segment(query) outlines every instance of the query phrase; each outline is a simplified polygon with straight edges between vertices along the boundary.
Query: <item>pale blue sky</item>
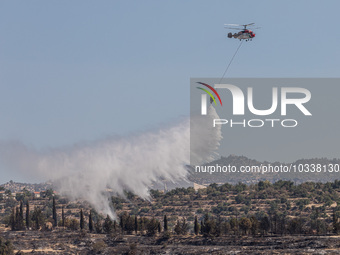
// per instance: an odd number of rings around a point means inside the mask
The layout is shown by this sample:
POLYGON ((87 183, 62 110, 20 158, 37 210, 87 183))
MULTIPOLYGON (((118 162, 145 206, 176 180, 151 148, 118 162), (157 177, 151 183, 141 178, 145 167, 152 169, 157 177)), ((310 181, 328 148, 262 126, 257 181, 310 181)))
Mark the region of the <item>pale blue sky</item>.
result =
POLYGON ((340 7, 339 1, 197 1, 55 1, 36 0, 32 1, 0 1, 0 140, 19 140, 28 145, 41 148, 69 145, 82 141, 93 140, 110 135, 120 135, 152 128, 189 114, 189 77, 220 77, 238 45, 238 41, 227 38, 223 23, 255 23, 262 28, 255 31, 256 36, 253 41, 244 43, 228 72, 227 77, 339 77, 340 37, 338 16, 340 7))

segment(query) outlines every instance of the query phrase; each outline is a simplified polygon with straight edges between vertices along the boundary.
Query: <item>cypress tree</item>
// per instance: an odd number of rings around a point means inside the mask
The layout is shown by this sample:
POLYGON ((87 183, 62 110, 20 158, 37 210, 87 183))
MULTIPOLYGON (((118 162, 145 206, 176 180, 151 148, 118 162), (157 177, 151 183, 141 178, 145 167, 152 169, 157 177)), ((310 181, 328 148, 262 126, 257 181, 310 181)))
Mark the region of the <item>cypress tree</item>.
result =
POLYGON ((197 216, 195 216, 194 227, 195 236, 196 234, 197 236, 199 232, 199 228, 197 216))
POLYGON ((113 229, 116 233, 117 227, 117 222, 118 221, 114 220, 113 225, 113 229))
POLYGON ((56 228, 57 224, 57 219, 56 206, 55 197, 53 197, 53 209, 52 207, 53 215, 54 225, 56 228))
POLYGON ((140 219, 140 227, 139 231, 140 229, 140 233, 142 233, 142 235, 145 229, 145 219, 146 218, 142 217, 140 219))
POLYGON ((20 201, 19 213, 18 226, 18 230, 22 230, 26 227, 24 227, 24 223, 23 208, 23 203, 24 202, 20 201))
POLYGON ((124 233, 124 224, 125 226, 123 215, 124 214, 120 215, 120 224, 119 222, 122 233, 124 233))
POLYGON ((30 225, 30 213, 29 202, 27 199, 26 208, 26 228, 29 229, 30 225))
POLYGON ((83 211, 81 208, 80 215, 80 229, 83 230, 84 228, 84 218, 83 211))
POLYGON ((92 211, 90 211, 89 218, 89 231, 92 232, 93 230, 93 224, 92 215, 92 211))
POLYGON ((64 211, 64 207, 62 207, 62 226, 65 227, 65 218, 64 211))
POLYGON ((168 222, 167 217, 168 216, 164 215, 164 230, 165 232, 168 231, 168 222))
POLYGON ((10 223, 9 221, 11 228, 11 230, 14 231, 15 229, 15 222, 16 224, 15 219, 15 210, 13 207, 10 217, 10 223))
POLYGON ((135 234, 137 235, 138 227, 138 219, 136 214, 135 218, 135 222, 134 226, 135 230, 135 234))
POLYGON ((158 227, 157 225, 158 231, 158 233, 161 233, 161 225, 159 221, 158 223, 158 227))
POLYGON ((23 219, 23 203, 24 202, 20 201, 20 205, 19 212, 21 218, 23 219))
POLYGON ((20 214, 19 209, 20 208, 16 207, 15 212, 15 230, 19 230, 20 228, 20 214))

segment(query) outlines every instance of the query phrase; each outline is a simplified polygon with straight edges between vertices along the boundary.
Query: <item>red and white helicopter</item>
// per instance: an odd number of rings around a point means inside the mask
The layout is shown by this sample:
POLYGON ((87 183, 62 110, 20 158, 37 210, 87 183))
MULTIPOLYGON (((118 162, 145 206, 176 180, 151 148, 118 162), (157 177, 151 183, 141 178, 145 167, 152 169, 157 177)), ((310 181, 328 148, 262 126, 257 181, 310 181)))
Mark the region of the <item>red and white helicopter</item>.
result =
POLYGON ((233 38, 241 40, 247 40, 245 41, 251 40, 255 37, 255 33, 247 28, 248 26, 252 26, 256 23, 251 23, 249 24, 242 25, 236 24, 225 24, 225 28, 229 29, 242 30, 237 33, 228 33, 228 38, 233 38), (243 29, 242 27, 243 25, 243 29))

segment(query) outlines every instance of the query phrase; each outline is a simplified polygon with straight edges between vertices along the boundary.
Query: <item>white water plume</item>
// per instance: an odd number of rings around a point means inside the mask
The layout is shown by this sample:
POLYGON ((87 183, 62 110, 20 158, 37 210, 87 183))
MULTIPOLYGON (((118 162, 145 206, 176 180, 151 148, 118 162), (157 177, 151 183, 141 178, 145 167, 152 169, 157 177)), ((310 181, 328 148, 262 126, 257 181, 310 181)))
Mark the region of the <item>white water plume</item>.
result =
POLYGON ((153 182, 166 179, 175 182, 186 178, 187 172, 185 165, 190 164, 190 149, 195 158, 195 163, 210 160, 213 153, 218 147, 221 136, 221 129, 212 127, 212 119, 219 118, 214 108, 210 106, 207 116, 203 116, 205 120, 191 121, 191 132, 199 134, 202 139, 195 139, 190 148, 190 123, 189 118, 174 125, 154 131, 147 132, 137 135, 118 138, 110 138, 84 144, 80 144, 65 148, 59 148, 41 151, 29 148, 20 143, 0 142, 0 160, 11 170, 39 178, 49 179, 58 184, 58 191, 74 199, 85 199, 98 211, 110 215, 113 219, 115 215, 110 207, 108 189, 118 194, 123 195, 125 189, 145 199, 149 199, 149 188, 153 182))

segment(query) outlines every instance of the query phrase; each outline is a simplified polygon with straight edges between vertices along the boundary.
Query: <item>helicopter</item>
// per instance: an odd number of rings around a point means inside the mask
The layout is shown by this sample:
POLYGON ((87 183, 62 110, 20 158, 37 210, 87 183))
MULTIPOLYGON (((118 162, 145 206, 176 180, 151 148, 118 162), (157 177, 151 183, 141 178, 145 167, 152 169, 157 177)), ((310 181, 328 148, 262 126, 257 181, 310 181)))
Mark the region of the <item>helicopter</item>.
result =
POLYGON ((251 40, 255 37, 255 33, 247 28, 248 26, 252 26, 256 23, 251 23, 249 24, 242 25, 236 24, 225 24, 225 28, 229 29, 242 30, 237 33, 228 33, 228 38, 233 38, 241 40, 247 40, 245 41, 251 40))

